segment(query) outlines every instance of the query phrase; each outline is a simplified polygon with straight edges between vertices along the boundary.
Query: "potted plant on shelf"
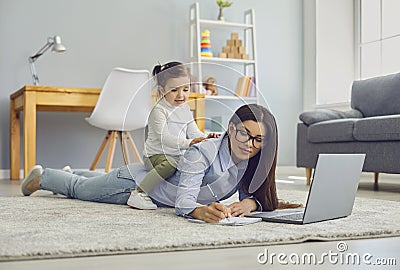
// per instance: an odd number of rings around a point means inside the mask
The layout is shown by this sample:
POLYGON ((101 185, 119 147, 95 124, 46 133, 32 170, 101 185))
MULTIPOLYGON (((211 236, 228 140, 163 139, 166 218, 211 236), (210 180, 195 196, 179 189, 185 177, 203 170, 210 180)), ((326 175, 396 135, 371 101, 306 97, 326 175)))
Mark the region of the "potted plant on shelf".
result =
POLYGON ((230 1, 217 0, 216 2, 219 7, 219 11, 218 20, 224 21, 224 17, 222 12, 223 8, 228 7, 230 7, 233 3, 234 2, 230 1))

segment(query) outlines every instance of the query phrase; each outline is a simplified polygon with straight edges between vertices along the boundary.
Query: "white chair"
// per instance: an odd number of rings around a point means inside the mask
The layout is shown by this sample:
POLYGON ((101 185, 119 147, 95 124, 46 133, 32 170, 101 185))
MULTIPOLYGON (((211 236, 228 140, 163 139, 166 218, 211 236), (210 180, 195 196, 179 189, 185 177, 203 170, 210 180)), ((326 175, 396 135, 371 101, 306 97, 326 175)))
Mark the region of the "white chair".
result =
POLYGON ((121 68, 114 68, 108 77, 102 89, 95 107, 89 118, 86 118, 89 124, 108 131, 98 151, 89 170, 94 170, 97 166, 108 144, 109 148, 106 162, 105 171, 108 172, 111 168, 114 155, 117 137, 119 137, 124 160, 125 164, 130 164, 130 159, 126 144, 129 145, 137 163, 142 161, 135 144, 129 132, 138 129, 145 128, 152 105, 151 100, 150 73, 146 70, 132 70, 121 68))

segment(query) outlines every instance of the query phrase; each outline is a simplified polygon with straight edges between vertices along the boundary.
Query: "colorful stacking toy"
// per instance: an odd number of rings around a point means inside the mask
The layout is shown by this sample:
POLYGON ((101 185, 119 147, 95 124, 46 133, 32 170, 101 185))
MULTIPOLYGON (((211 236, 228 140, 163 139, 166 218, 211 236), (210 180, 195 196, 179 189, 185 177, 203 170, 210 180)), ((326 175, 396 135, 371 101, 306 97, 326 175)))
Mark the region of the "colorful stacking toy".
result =
POLYGON ((201 56, 204 57, 213 57, 212 51, 211 48, 210 36, 210 32, 209 30, 205 30, 201 35, 201 56))

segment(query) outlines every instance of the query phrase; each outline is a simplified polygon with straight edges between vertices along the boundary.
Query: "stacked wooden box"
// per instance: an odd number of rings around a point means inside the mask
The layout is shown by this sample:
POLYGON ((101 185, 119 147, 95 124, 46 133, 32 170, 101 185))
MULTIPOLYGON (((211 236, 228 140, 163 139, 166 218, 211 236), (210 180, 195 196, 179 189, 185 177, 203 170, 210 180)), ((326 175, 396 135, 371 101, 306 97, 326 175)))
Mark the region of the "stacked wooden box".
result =
POLYGON ((218 54, 220 58, 226 58, 245 59, 249 59, 249 55, 246 52, 246 47, 243 46, 243 42, 239 38, 239 37, 238 33, 231 33, 231 39, 227 40, 227 45, 222 47, 222 52, 218 54))

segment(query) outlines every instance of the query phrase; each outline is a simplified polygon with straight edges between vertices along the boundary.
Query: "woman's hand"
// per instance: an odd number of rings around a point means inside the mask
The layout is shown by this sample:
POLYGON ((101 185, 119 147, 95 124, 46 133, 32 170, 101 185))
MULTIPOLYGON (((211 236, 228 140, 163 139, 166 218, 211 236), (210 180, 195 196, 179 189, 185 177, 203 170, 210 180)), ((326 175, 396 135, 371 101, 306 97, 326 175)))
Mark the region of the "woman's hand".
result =
POLYGON ((198 207, 189 214, 191 217, 202 220, 209 223, 216 223, 225 218, 231 216, 231 212, 230 208, 220 203, 214 202, 207 206, 200 206, 198 207))
POLYGON ((242 217, 249 214, 253 211, 257 209, 257 205, 254 199, 244 199, 244 200, 230 204, 228 207, 231 211, 231 215, 235 217, 237 216, 242 217))
POLYGON ((189 146, 193 146, 192 145, 200 142, 204 140, 206 140, 206 138, 197 138, 193 139, 190 143, 189 146))

